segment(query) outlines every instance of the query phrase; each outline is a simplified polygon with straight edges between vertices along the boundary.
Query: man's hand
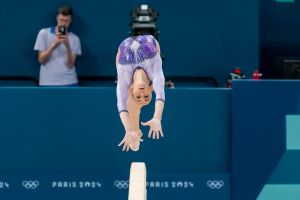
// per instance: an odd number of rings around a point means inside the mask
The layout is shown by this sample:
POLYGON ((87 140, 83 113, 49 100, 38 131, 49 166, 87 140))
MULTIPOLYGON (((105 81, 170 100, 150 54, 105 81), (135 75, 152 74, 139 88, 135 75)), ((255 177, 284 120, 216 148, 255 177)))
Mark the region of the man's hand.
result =
POLYGON ((62 43, 68 48, 70 47, 70 45, 68 35, 66 35, 58 34, 56 37, 55 42, 54 42, 56 46, 57 46, 62 43))
POLYGON ((160 135, 162 137, 164 137, 162 130, 161 121, 159 118, 153 118, 149 121, 144 123, 145 122, 141 122, 142 125, 145 126, 150 126, 150 131, 149 129, 148 137, 151 138, 151 135, 153 139, 159 139, 160 135))
POLYGON ((64 37, 62 37, 64 45, 67 46, 65 47, 70 49, 70 46, 69 39, 68 35, 61 35, 64 37))

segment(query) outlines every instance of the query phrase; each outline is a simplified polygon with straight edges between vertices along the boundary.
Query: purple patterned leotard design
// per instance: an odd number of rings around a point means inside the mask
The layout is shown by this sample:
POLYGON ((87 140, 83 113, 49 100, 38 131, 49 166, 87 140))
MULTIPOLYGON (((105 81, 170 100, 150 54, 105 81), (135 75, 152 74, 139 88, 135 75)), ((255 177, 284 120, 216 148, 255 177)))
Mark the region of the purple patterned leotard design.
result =
POLYGON ((155 38, 151 35, 143 35, 139 36, 126 38, 120 45, 119 48, 119 58, 117 61, 117 66, 118 80, 117 89, 118 111, 121 112, 127 112, 127 108, 126 103, 128 96, 128 90, 132 82, 133 74, 137 68, 141 68, 147 73, 148 77, 152 82, 154 91, 156 95, 156 100, 165 101, 165 95, 164 90, 165 80, 162 68, 162 61, 160 55, 159 55, 155 38))
POLYGON ((152 35, 141 35, 134 37, 130 37, 126 39, 121 43, 119 47, 120 51, 119 63, 122 64, 135 64, 143 62, 145 59, 149 59, 154 57, 157 53, 157 51, 155 39, 152 35))

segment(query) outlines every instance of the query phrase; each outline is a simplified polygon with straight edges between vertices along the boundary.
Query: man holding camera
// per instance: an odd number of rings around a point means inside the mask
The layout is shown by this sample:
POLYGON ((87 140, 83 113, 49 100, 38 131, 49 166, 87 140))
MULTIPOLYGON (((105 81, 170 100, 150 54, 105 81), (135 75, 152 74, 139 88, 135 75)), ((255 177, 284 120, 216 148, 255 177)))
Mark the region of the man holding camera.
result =
POLYGON ((58 13, 56 17, 57 21, 57 26, 55 27, 43 28, 38 34, 34 48, 34 50, 38 51, 38 60, 41 65, 40 71, 39 86, 74 86, 78 85, 78 80, 74 64, 76 60, 76 56, 81 55, 81 46, 79 37, 73 33, 67 31, 72 21, 73 12, 70 6, 63 6, 58 9, 58 13))

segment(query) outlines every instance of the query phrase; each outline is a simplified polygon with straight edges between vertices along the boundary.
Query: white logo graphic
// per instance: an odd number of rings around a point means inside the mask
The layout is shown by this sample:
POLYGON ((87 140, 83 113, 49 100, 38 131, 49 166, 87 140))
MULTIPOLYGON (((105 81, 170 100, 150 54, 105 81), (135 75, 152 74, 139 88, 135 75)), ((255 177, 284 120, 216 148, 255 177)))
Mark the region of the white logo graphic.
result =
POLYGON ((8 182, 5 182, 1 181, 0 184, 0 189, 9 188, 9 186, 10 186, 8 182))
POLYGON ((26 180, 22 182, 23 187, 27 189, 36 189, 39 185, 39 181, 35 180, 26 180))
POLYGON ((100 188, 102 187, 102 183, 97 181, 52 181, 52 188, 67 189, 83 188, 84 189, 95 189, 100 188))
POLYGON ((127 189, 129 186, 129 182, 124 180, 116 180, 114 183, 115 187, 117 187, 119 189, 127 189))
POLYGON ((194 187, 194 183, 190 181, 160 181, 156 180, 158 181, 147 181, 146 184, 147 188, 154 189, 158 188, 163 189, 171 189, 176 188, 185 189, 192 188, 194 187))
POLYGON ((207 186, 211 189, 221 189, 224 185, 224 181, 222 180, 208 180, 207 182, 207 186))

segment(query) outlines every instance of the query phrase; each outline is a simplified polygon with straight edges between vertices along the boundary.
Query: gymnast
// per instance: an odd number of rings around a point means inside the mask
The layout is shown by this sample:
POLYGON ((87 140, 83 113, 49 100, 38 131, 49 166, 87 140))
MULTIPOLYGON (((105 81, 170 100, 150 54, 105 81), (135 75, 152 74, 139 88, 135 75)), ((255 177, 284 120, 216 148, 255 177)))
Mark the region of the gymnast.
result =
POLYGON ((141 35, 127 38, 120 44, 116 58, 116 66, 118 77, 116 93, 117 93, 117 105, 120 118, 125 130, 125 136, 118 146, 123 146, 122 151, 129 151, 129 149, 137 152, 143 135, 140 129, 139 123, 139 119, 141 108, 149 104, 152 97, 152 91, 154 90, 156 98, 154 115, 152 119, 146 122, 140 122, 144 126, 149 126, 150 129, 148 135, 149 138, 158 139, 163 136, 163 134, 161 122, 165 99, 165 94, 164 90, 165 80, 162 68, 162 61, 160 55, 160 46, 156 39, 151 35, 141 35))

